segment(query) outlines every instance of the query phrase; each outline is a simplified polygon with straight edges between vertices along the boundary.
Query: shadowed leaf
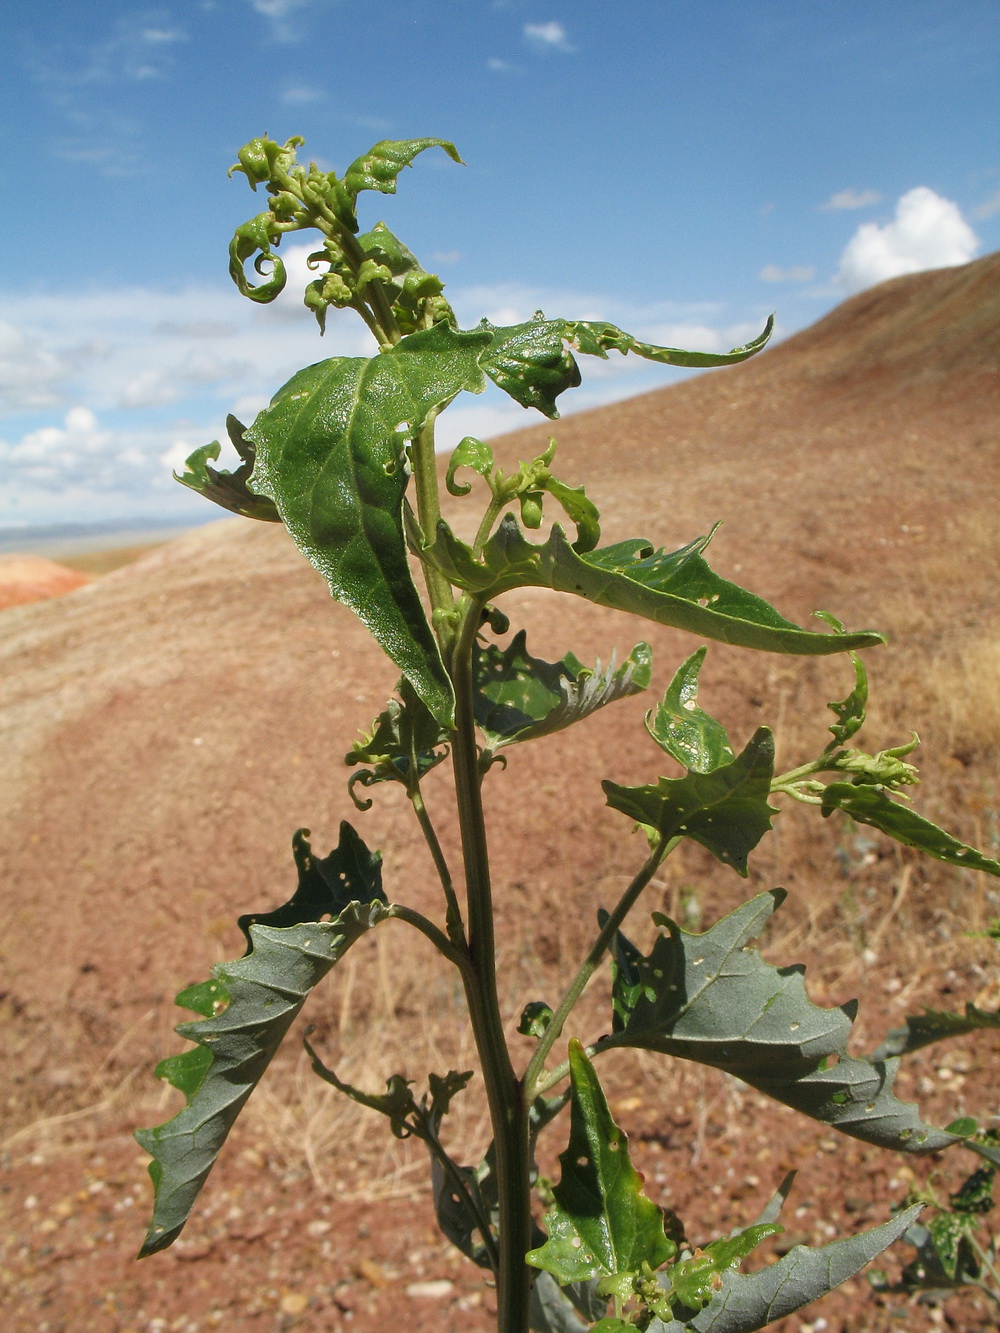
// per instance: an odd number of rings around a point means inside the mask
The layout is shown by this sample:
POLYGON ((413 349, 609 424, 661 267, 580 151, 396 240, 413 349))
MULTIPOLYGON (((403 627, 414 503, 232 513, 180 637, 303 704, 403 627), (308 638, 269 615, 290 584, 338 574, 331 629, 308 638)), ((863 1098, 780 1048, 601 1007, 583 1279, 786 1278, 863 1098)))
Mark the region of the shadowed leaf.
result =
POLYGON ((913 1104, 900 1102, 891 1091, 899 1060, 870 1061, 845 1054, 857 1005, 826 1009, 814 1005, 806 995, 802 967, 776 968, 765 962, 752 944, 786 894, 778 889, 750 899, 703 934, 690 934, 657 912, 652 919, 664 929, 645 958, 626 941, 614 948, 617 970, 614 985, 615 1032, 597 1044, 597 1050, 628 1045, 661 1052, 725 1070, 771 1097, 853 1137, 898 1151, 927 1152, 950 1146, 967 1136, 927 1126, 913 1104))
POLYGON ((245 428, 234 416, 228 415, 226 424, 230 439, 243 461, 234 472, 212 468, 209 460, 217 460, 222 449, 217 440, 194 451, 186 460, 183 474, 173 473, 174 479, 231 512, 247 517, 265 521, 280 522, 281 518, 273 501, 250 490, 247 483, 255 464, 256 451, 253 442, 245 438, 245 428))
POLYGON ((905 805, 893 800, 876 785, 845 783, 829 784, 822 793, 822 810, 825 817, 835 810, 842 810, 857 822, 877 828, 899 842, 917 849, 932 857, 963 868, 978 870, 1000 877, 1000 863, 963 843, 905 805))

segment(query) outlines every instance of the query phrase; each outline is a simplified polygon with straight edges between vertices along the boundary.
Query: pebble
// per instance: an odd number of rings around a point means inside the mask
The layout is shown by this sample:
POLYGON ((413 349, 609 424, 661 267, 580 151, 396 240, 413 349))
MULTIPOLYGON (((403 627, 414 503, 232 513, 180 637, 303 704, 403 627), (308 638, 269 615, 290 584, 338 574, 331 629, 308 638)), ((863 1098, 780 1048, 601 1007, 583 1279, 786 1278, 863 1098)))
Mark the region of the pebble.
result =
POLYGON ((454 1283, 448 1279, 440 1279, 410 1283, 405 1289, 406 1296, 413 1298, 443 1299, 449 1296, 454 1290, 454 1283))

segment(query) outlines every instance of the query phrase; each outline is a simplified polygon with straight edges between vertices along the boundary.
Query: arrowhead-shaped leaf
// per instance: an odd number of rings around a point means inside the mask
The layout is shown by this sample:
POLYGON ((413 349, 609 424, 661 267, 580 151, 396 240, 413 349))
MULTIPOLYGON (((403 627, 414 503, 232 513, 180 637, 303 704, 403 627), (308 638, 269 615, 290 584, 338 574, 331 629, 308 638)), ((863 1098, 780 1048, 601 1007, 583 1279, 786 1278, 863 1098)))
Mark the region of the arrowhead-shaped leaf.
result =
POLYGON ((246 434, 258 448, 253 487, 272 499, 300 550, 325 576, 335 597, 350 606, 409 680, 441 725, 451 727, 454 714, 453 692, 411 575, 403 529, 402 506, 407 479, 403 461, 404 443, 421 429, 429 413, 465 389, 479 391, 485 382, 477 361, 487 335, 457 332, 441 324, 403 339, 393 350, 371 358, 335 358, 303 369, 284 386, 246 434))
POLYGON ((822 655, 880 644, 883 636, 871 631, 827 634, 804 630, 787 620, 762 599, 715 574, 702 557, 711 533, 674 552, 655 551, 646 541, 634 540, 583 553, 575 550, 558 524, 545 543, 537 545, 528 542, 514 516, 507 514, 485 546, 481 560, 441 522, 434 545, 422 551, 452 582, 485 602, 517 587, 536 586, 574 594, 608 607, 637 614, 656 623, 673 626, 710 639, 759 650, 802 655, 822 655))
POLYGON ((552 1273, 561 1284, 637 1271, 645 1262, 655 1269, 676 1251, 665 1235, 660 1210, 641 1190, 642 1178, 630 1162, 626 1136, 613 1121, 594 1069, 578 1041, 570 1041, 569 1056, 572 1086, 570 1139, 560 1158, 562 1178, 554 1190, 555 1206, 547 1215, 548 1238, 544 1245, 528 1253, 527 1263, 552 1273))
POLYGON ((846 1281, 903 1235, 921 1210, 916 1204, 875 1229, 816 1248, 797 1246, 776 1262, 752 1274, 729 1270, 721 1277, 721 1288, 713 1300, 690 1319, 652 1320, 646 1333, 753 1333, 802 1308, 846 1281))
POLYGON ((654 829, 666 840, 682 834, 698 842, 724 863, 746 876, 748 855, 771 826, 771 815, 777 812, 767 802, 774 765, 773 734, 766 728, 759 728, 739 757, 706 773, 693 772, 679 779, 660 778, 657 785, 626 787, 607 780, 601 783, 609 805, 645 826, 654 829))
POLYGON ((163 1125, 135 1132, 138 1142, 154 1159, 149 1168, 155 1191, 154 1212, 140 1258, 168 1247, 179 1234, 236 1118, 263 1074, 310 992, 356 940, 391 913, 378 886, 376 898, 369 902, 351 901, 330 922, 302 921, 300 910, 330 910, 339 903, 339 889, 348 885, 364 892, 365 873, 353 878, 368 852, 352 830, 340 868, 336 869, 337 852, 320 864, 326 869, 317 871, 302 833, 296 836, 301 888, 279 913, 298 920, 283 927, 250 923, 251 951, 241 959, 216 965, 211 980, 180 992, 177 1003, 202 1015, 200 1020, 181 1024, 176 1031, 196 1044, 192 1049, 162 1061, 155 1072, 185 1094, 188 1105, 163 1125), (316 900, 323 892, 314 874, 328 886, 325 909, 316 900))
POLYGON ((477 647, 474 665, 474 714, 491 750, 563 729, 613 701, 639 692, 648 686, 651 675, 651 651, 646 643, 638 644, 619 668, 613 660, 605 672, 598 663, 592 671, 585 668, 570 654, 559 663, 548 663, 527 653, 525 631, 520 631, 505 649, 492 644, 477 647))
POLYGON ((703 647, 690 656, 676 672, 662 702, 646 716, 646 726, 651 735, 664 750, 691 772, 705 774, 732 762, 734 754, 724 727, 697 705, 698 677, 708 649, 703 647))
POLYGON ((876 828, 903 844, 917 849, 935 858, 966 869, 980 870, 995 876, 1000 876, 1000 863, 958 840, 904 804, 893 800, 877 785, 845 783, 829 784, 822 793, 822 813, 827 817, 835 810, 842 810, 856 821, 876 828))
POLYGON ((964 1136, 924 1125, 916 1106, 896 1100, 892 1088, 899 1061, 870 1061, 848 1056, 845 1051, 857 1005, 824 1010, 807 999, 801 967, 777 968, 765 962, 752 944, 786 894, 776 889, 747 901, 703 934, 690 934, 659 913, 652 918, 665 929, 646 958, 626 942, 615 950, 619 974, 615 981, 616 1032, 598 1044, 600 1049, 636 1045, 723 1069, 771 1097, 853 1137, 899 1151, 930 1152, 961 1141, 964 1136))

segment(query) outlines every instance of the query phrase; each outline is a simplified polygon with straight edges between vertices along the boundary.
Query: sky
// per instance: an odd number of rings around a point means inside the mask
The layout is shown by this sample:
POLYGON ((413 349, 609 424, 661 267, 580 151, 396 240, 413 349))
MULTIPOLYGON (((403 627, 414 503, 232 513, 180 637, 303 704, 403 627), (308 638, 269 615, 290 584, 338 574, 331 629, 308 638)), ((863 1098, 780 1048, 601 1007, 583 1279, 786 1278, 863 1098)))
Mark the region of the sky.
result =
MULTIPOLYGON (((397 196, 361 195, 362 227, 381 219, 442 279, 462 325, 517 322, 541 308, 550 317, 609 319, 643 340, 721 352, 754 336, 773 309, 780 339, 810 324, 848 296, 896 275, 963 263, 1000 247, 1000 4, 995 0, 719 0, 697 7, 684 0, 183 0, 164 4, 40 0, 7 11, 0 71, 5 240, 0 250, 0 530, 66 523, 112 522, 126 529, 197 521, 220 514, 170 478, 191 450, 223 435, 227 412, 249 422, 298 367, 331 356, 368 354, 368 334, 352 312, 332 312, 325 338, 301 303, 308 244, 288 245, 289 288, 272 306, 257 306, 239 295, 226 272, 232 231, 266 205, 241 176, 226 176, 240 146, 255 135, 306 137, 299 157, 339 172, 377 140, 430 136, 454 140, 466 166, 430 149, 401 175, 397 196)), ((683 373, 613 354, 608 363, 583 357, 584 385, 561 400, 564 414, 672 383, 683 373)), ((542 419, 494 391, 461 397, 438 424, 441 442, 497 434, 542 419)))

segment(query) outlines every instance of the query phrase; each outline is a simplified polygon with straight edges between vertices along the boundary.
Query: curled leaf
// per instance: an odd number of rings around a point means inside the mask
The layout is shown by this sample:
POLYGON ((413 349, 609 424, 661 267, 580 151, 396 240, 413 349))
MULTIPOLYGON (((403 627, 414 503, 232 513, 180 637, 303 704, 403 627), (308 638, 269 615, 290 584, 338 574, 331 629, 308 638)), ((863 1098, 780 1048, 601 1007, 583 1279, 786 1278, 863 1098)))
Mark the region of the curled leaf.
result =
POLYGON ((234 472, 214 469, 208 460, 218 460, 221 445, 215 441, 192 452, 185 462, 183 474, 172 473, 177 481, 233 513, 263 521, 280 522, 280 516, 273 501, 250 490, 248 482, 254 468, 256 453, 254 443, 245 437, 245 427, 232 415, 228 415, 226 423, 229 437, 243 461, 234 472))

